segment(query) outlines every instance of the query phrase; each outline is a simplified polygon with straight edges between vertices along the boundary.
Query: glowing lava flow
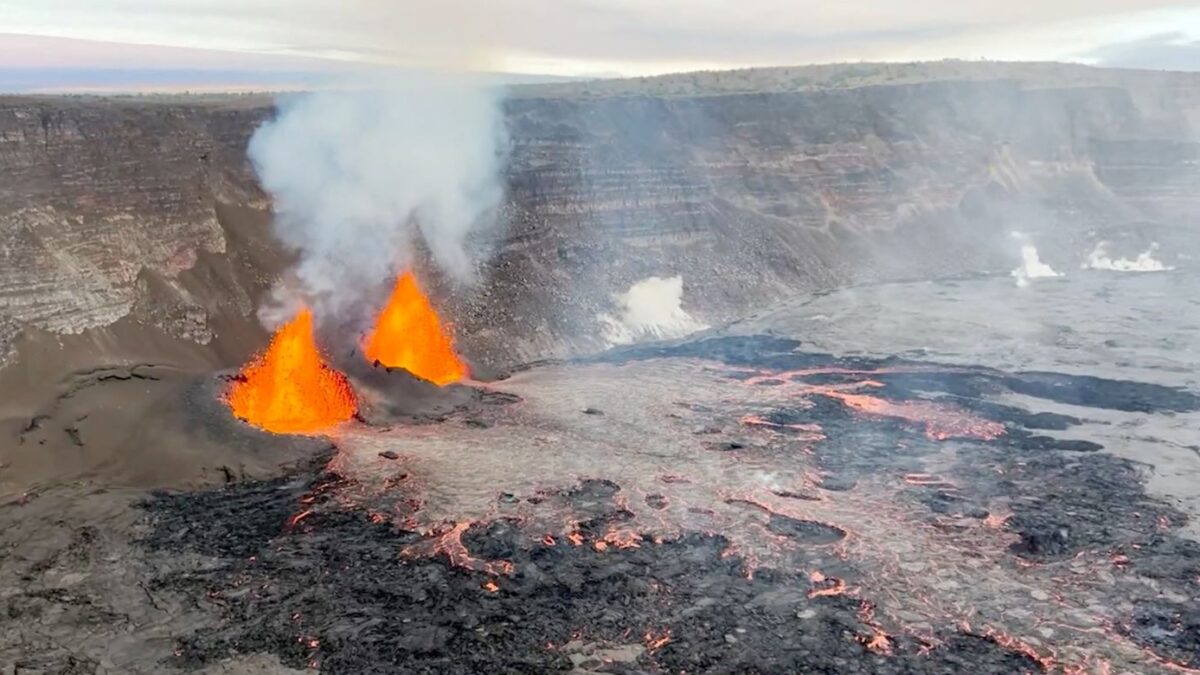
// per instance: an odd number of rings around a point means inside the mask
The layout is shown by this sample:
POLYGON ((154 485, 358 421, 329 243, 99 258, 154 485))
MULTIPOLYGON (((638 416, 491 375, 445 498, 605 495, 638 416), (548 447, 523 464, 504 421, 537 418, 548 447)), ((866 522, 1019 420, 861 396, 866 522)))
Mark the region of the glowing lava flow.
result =
POLYGON ((825 395, 840 400, 849 408, 867 414, 896 418, 915 423, 924 424, 926 436, 932 440, 945 440, 951 438, 972 438, 982 440, 993 440, 1006 434, 1004 424, 979 418, 953 407, 924 401, 902 401, 896 402, 868 395, 829 391, 825 395))
POLYGON ((228 393, 227 401, 236 416, 255 426, 276 433, 307 433, 319 431, 349 419, 355 414, 357 406, 356 398, 345 376, 325 364, 313 337, 313 320, 311 311, 304 309, 290 322, 277 331, 267 349, 246 366, 228 393))
POLYGON ((399 277, 389 300, 377 318, 373 329, 364 342, 363 347, 368 360, 390 367, 404 368, 414 375, 439 385, 457 382, 467 375, 467 367, 455 352, 450 335, 411 272, 406 271, 399 277))
MULTIPOLYGON (((883 368, 875 370, 860 370, 837 368, 814 368, 776 373, 764 373, 746 380, 746 384, 757 385, 771 381, 798 387, 800 396, 819 395, 838 400, 851 409, 863 414, 898 419, 925 426, 925 435, 932 440, 946 440, 952 438, 968 438, 982 440, 993 440, 1006 434, 1004 424, 980 418, 954 406, 921 400, 894 401, 858 392, 863 388, 885 388, 882 382, 870 379, 838 384, 808 384, 796 379, 817 375, 860 375, 905 372, 895 368, 883 368)), ((749 416, 742 419, 744 424, 771 425, 760 418, 749 416)))

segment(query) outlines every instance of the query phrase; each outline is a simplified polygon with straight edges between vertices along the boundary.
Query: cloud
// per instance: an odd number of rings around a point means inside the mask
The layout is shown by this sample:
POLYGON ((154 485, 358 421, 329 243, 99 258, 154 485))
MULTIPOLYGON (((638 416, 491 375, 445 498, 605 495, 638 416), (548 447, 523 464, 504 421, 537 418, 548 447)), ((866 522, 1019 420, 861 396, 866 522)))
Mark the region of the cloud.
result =
POLYGON ((278 0, 123 0, 100 3, 90 0, 0 0, 7 30, 30 34, 308 56, 395 64, 528 72, 533 65, 564 73, 606 70, 639 73, 708 66, 727 67, 846 60, 956 58, 1061 58, 1096 48, 1145 15, 1171 10, 1172 0, 912 0, 902 3, 812 0, 599 0, 446 0, 434 3, 409 0, 291 0, 283 11, 278 0), (1055 27, 1099 21, 1065 40, 1055 27))
POLYGON ((0 63, 7 69, 28 68, 78 68, 84 66, 97 69, 116 69, 136 67, 149 67, 172 70, 202 67, 209 70, 316 71, 346 68, 346 64, 318 58, 153 45, 149 45, 5 33, 0 33, 0 63))
MULTIPOLYGON (((205 92, 306 90, 341 84, 349 78, 358 78, 391 69, 375 64, 303 56, 215 50, 0 33, 0 93, 100 92, 122 92, 175 91, 205 92)), ((499 84, 546 81, 558 78, 529 76, 497 76, 490 79, 499 84)))
POLYGON ((342 76, 353 67, 346 63, 314 58, 96 41, 0 33, 0 92, 110 91, 133 92, 153 90, 225 91, 310 88, 342 76))
POLYGON ((1084 55, 1099 65, 1119 67, 1164 70, 1200 71, 1200 41, 1180 32, 1170 32, 1153 35, 1140 39, 1104 45, 1084 55))

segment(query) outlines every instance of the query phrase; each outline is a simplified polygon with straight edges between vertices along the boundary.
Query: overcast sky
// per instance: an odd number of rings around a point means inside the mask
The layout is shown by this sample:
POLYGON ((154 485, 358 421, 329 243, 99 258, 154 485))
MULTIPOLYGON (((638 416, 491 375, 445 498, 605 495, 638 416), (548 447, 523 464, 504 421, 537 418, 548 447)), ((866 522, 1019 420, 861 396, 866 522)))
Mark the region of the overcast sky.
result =
POLYGON ((35 71, 39 69, 206 69, 236 78, 247 72, 279 76, 370 63, 566 75, 636 75, 691 69, 867 60, 918 60, 947 58, 1021 60, 1063 60, 1153 68, 1200 69, 1200 2, 1183 3, 1158 0, 603 0, 444 0, 437 2, 402 0, 0 0, 0 70, 35 71))

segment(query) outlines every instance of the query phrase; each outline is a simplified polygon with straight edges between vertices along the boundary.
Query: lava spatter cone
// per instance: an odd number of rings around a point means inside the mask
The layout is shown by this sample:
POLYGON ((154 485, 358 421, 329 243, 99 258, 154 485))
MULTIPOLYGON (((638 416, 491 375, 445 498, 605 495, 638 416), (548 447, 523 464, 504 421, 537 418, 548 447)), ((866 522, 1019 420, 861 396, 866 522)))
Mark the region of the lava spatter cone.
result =
POLYGON ((411 271, 406 271, 399 276, 387 303, 377 317, 373 328, 364 341, 363 350, 367 360, 389 367, 403 368, 414 375, 438 385, 444 385, 462 380, 469 373, 466 365, 455 351, 449 327, 443 323, 411 271))
POLYGON ((295 318, 275 333, 267 349, 246 365, 228 393, 227 400, 235 415, 253 425, 275 433, 312 433, 321 431, 353 417, 357 410, 357 400, 350 383, 344 375, 326 364, 317 346, 313 332, 313 317, 310 310, 302 309, 295 318))

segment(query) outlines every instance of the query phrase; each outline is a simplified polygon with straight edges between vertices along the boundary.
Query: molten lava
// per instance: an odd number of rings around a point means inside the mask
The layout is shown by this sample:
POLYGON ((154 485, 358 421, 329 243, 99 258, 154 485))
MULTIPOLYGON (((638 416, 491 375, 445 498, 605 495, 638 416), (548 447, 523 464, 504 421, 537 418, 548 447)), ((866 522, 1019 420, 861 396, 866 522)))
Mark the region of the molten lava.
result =
POLYGON ((307 433, 319 431, 349 419, 355 414, 357 406, 356 398, 346 377, 325 364, 315 342, 312 313, 306 308, 274 335, 268 348, 244 368, 240 376, 228 393, 227 400, 235 415, 253 425, 275 433, 307 433))
POLYGON ((390 367, 404 368, 414 375, 439 385, 457 382, 467 375, 467 367, 456 353, 449 333, 411 272, 406 271, 399 277, 389 300, 377 318, 373 329, 364 342, 363 347, 368 360, 390 367))

